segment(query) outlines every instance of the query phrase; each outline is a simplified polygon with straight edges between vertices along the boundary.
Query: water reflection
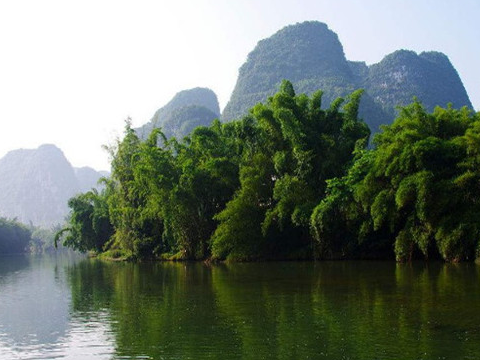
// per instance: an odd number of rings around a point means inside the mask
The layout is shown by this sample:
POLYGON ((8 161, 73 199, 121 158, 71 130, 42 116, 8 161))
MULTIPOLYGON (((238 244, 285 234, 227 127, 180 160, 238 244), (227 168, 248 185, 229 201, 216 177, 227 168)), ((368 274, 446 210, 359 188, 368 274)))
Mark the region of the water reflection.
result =
POLYGON ((48 344, 55 343, 59 337, 64 336, 68 325, 68 298, 57 283, 59 277, 52 276, 51 265, 46 258, 29 258, 17 256, 10 258, 2 258, 2 272, 0 286, 0 323, 1 341, 20 347, 36 344, 48 344))
POLYGON ((69 265, 79 260, 76 256, 64 255, 58 256, 21 256, 1 257, 0 263, 0 359, 52 359, 56 358, 87 359, 93 354, 96 358, 111 358, 113 348, 108 352, 95 350, 94 346, 99 343, 104 347, 113 340, 102 336, 102 330, 109 324, 103 321, 95 323, 90 323, 86 328, 84 320, 80 323, 70 316, 71 291, 70 287, 66 282, 66 275, 69 265), (96 355, 107 355, 106 357, 96 355))
POLYGON ((24 269, 29 266, 29 257, 22 255, 10 255, 6 256, 4 255, 0 255, 0 285, 7 280, 9 275, 12 273, 14 274, 24 269))
POLYGON ((225 358, 225 350, 231 348, 233 331, 225 322, 218 319, 214 295, 211 289, 212 270, 200 264, 175 264, 149 263, 145 264, 109 263, 91 261, 82 263, 72 270, 69 277, 72 287, 73 310, 88 316, 90 309, 109 309, 111 326, 116 338, 116 355, 120 357, 183 358, 225 358))
POLYGON ((199 263, 111 263, 87 259, 64 264, 35 260, 16 270, 0 273, 0 296, 8 301, 0 301, 0 359, 9 358, 123 359, 138 358, 167 359, 319 359, 480 359, 480 304, 480 267, 473 264, 446 265, 418 263, 403 265, 387 262, 260 263, 256 264, 225 264, 209 266, 199 263), (13 298, 34 297, 35 302, 21 301, 17 309, 13 298), (29 320, 34 313, 39 319, 29 320), (27 334, 36 334, 34 341, 27 334))
POLYGON ((429 264, 400 265, 380 262, 232 264, 208 267, 202 264, 112 264, 97 262, 85 262, 77 266, 70 274, 75 311, 86 316, 93 309, 109 311, 112 330, 116 338, 115 351, 117 356, 144 356, 154 358, 233 358, 252 359, 265 358, 280 359, 303 358, 405 359, 462 358, 480 357, 478 316, 480 311, 477 301, 479 294, 478 268, 471 264, 453 265, 429 264))

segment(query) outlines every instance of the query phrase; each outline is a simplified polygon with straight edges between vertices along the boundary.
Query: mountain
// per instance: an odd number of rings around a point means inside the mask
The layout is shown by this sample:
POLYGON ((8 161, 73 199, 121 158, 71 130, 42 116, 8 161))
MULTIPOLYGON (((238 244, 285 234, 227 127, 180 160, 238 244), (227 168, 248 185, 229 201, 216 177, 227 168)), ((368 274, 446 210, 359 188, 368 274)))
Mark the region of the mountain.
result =
POLYGON ((74 169, 59 148, 54 145, 47 144, 35 149, 20 149, 11 151, 0 159, 0 216, 11 218, 16 218, 20 221, 27 224, 31 223, 39 226, 48 227, 62 222, 68 213, 67 203, 69 198, 78 193, 90 189, 102 175, 94 170, 89 168, 74 169))
POLYGON ((258 102, 263 102, 277 91, 282 80, 286 79, 292 82, 297 93, 306 93, 310 95, 318 89, 324 90, 323 107, 327 107, 334 98, 346 96, 357 88, 365 88, 360 109, 360 114, 375 133, 380 124, 390 123, 394 118, 397 105, 404 105, 411 102, 414 96, 418 97, 430 111, 436 105, 445 105, 450 101, 457 107, 465 106, 472 107, 464 87, 456 71, 446 55, 436 52, 425 52, 418 55, 413 51, 400 50, 385 57, 380 63, 369 66, 363 62, 356 62, 347 60, 337 35, 323 23, 312 21, 287 26, 268 38, 260 41, 239 70, 237 82, 230 99, 223 112, 222 119, 226 121, 242 117, 258 102))
POLYGON ((181 139, 190 133, 196 126, 208 126, 215 118, 219 118, 220 112, 218 100, 216 95, 212 90, 205 88, 192 88, 194 89, 184 90, 176 94, 168 104, 156 111, 156 112, 150 121, 136 130, 140 137, 144 139, 149 135, 153 128, 161 127, 163 132, 167 138, 174 137, 181 139))
POLYGON ((109 175, 108 172, 100 172, 90 167, 83 167, 79 168, 74 168, 75 175, 77 179, 78 187, 78 192, 86 192, 94 188, 99 188, 98 180, 102 177, 106 177, 109 175))
POLYGON ((380 62, 369 67, 367 72, 361 84, 373 98, 385 111, 392 113, 395 107, 410 104, 413 96, 418 97, 426 108, 431 111, 436 106, 446 106, 449 102, 456 108, 464 106, 473 108, 469 98, 458 74, 446 55, 439 52, 423 52, 417 55, 414 51, 400 50, 387 56, 380 62))
POLYGON ((231 97, 222 114, 223 119, 229 120, 238 118, 245 114, 247 110, 259 102, 263 102, 277 91, 278 87, 283 79, 287 79, 293 83, 298 93, 311 93, 319 89, 325 89, 324 97, 328 104, 332 99, 350 90, 354 91, 356 87, 351 70, 343 52, 343 48, 336 34, 328 29, 327 25, 319 22, 305 22, 300 24, 287 26, 269 38, 260 41, 239 70, 239 76, 231 97))

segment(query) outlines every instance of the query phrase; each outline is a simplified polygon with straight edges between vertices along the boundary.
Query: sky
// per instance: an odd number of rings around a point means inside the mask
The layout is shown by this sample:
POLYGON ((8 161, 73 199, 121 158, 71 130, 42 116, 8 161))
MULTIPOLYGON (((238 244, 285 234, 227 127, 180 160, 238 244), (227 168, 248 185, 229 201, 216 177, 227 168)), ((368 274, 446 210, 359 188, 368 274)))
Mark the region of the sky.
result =
POLYGON ((339 37, 348 60, 364 61, 368 64, 379 62, 384 56, 398 49, 410 49, 418 52, 434 50, 444 52, 457 70, 476 110, 480 110, 480 0, 186 0, 164 1, 124 0, 0 0, 0 158, 12 149, 35 148, 44 143, 52 143, 60 147, 74 167, 90 166, 98 170, 109 170, 109 157, 101 145, 111 145, 122 135, 126 118, 131 117, 134 126, 139 126, 149 121, 157 109, 163 106, 179 91, 199 86, 211 88, 218 96, 221 109, 225 106, 235 85, 239 69, 259 40, 269 37, 284 26, 309 20, 324 21, 339 37))

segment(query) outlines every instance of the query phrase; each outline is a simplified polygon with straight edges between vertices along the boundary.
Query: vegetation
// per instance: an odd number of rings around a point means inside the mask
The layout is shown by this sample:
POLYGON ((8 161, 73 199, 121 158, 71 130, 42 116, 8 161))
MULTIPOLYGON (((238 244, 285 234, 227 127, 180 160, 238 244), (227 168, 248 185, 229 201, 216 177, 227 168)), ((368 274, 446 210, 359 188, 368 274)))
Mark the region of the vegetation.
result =
POLYGON ((72 211, 69 220, 69 226, 58 231, 53 239, 56 247, 59 239, 66 233, 67 234, 63 241, 63 245, 72 248, 81 252, 85 252, 90 250, 100 252, 113 233, 113 229, 108 216, 108 209, 106 201, 106 189, 99 193, 95 188, 85 193, 78 195, 70 199, 68 204, 72 211))
POLYGON ((43 253, 49 253, 60 250, 67 250, 67 248, 57 247, 55 245, 55 236, 62 228, 58 225, 49 229, 37 227, 30 228, 31 234, 31 240, 29 246, 29 252, 38 254, 43 253))
POLYGON ((216 120, 210 127, 198 127, 182 142, 166 138, 159 129, 154 130, 146 141, 142 141, 127 121, 125 137, 112 148, 112 175, 103 192, 82 194, 70 200, 71 213, 68 226, 59 235, 65 234, 64 244, 82 251, 107 252, 133 258, 169 257, 185 259, 226 258, 246 259, 291 257, 312 258, 312 238, 309 232, 309 219, 314 208, 323 197, 327 179, 344 174, 351 160, 355 146, 363 148, 369 135, 368 127, 356 118, 362 91, 353 92, 342 109, 343 99, 338 99, 326 110, 321 108, 322 92, 317 92, 310 98, 305 95, 296 96, 291 83, 284 81, 278 94, 253 108, 250 116, 238 121, 222 124, 216 120), (103 223, 101 235, 98 229, 98 223, 103 223))
POLYGON ((460 110, 436 108, 433 113, 427 113, 424 107, 417 101, 403 109, 397 119, 391 126, 384 126, 383 131, 374 138, 375 149, 358 152, 355 162, 345 177, 332 179, 328 182, 327 195, 316 208, 311 219, 320 257, 351 257, 359 254, 386 257, 393 248, 397 261, 411 260, 413 256, 438 257, 448 261, 472 260, 480 255, 480 209, 479 205, 480 183, 479 161, 480 149, 480 116, 464 108, 460 110))
POLYGON ((309 234, 309 219, 315 205, 322 199, 327 179, 343 174, 349 164, 355 146, 365 145, 370 132, 365 124, 357 120, 357 115, 361 91, 353 92, 342 113, 340 109, 343 99, 337 99, 327 111, 320 109, 322 92, 317 92, 310 98, 304 95, 295 96, 291 83, 284 82, 280 91, 265 105, 260 104, 253 108, 252 116, 255 121, 255 136, 247 140, 248 146, 243 152, 240 164, 240 187, 233 198, 215 218, 220 222, 212 238, 212 252, 215 257, 224 258, 230 256, 239 259, 289 257, 300 257, 311 256, 311 238, 309 234))
POLYGON ((4 218, 0 218, 0 255, 4 254, 8 254, 23 253, 27 251, 29 244, 31 240, 31 233, 27 227, 21 224, 15 220, 9 220, 4 218))
POLYGON ((185 259, 230 259, 234 260, 283 259, 395 258, 401 262, 417 257, 438 258, 453 262, 473 259, 479 256, 480 208, 478 195, 480 191, 480 117, 468 109, 438 108, 431 114, 417 101, 402 109, 396 121, 374 137, 374 148, 366 149, 370 131, 358 115, 362 90, 355 91, 345 100, 339 97, 326 109, 321 109, 322 91, 310 96, 296 95, 291 82, 283 81, 279 92, 263 104, 258 104, 241 120, 222 124, 217 120, 209 127, 199 127, 181 142, 166 138, 158 128, 143 142, 127 122, 125 137, 112 148, 112 176, 103 192, 89 192, 71 199, 69 226, 60 233, 67 233, 64 244, 81 251, 103 252, 134 259, 156 258, 185 259))
MULTIPOLYGON (((15 219, 11 220, 4 218, 0 218, 0 255, 7 254, 32 253, 45 253, 57 250, 54 241, 56 233, 62 229, 58 226, 48 229, 31 226, 33 225, 27 226, 19 222, 15 219)), ((65 248, 61 248, 61 250, 68 250, 65 248)))

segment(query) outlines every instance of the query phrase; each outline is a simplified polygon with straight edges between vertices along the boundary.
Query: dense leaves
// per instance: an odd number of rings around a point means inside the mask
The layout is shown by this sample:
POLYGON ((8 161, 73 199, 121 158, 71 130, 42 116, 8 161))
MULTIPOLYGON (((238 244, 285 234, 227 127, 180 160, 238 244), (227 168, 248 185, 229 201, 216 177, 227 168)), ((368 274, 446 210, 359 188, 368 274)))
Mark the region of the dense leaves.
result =
POLYGON ((106 199, 105 190, 100 193, 94 189, 83 194, 78 195, 70 199, 68 205, 72 210, 68 220, 69 226, 57 232, 54 241, 56 246, 60 237, 65 236, 63 245, 82 252, 93 250, 98 252, 102 251, 105 244, 113 234, 113 229, 109 219, 106 199))
POLYGON ((339 109, 344 99, 338 99, 326 110, 321 109, 322 92, 317 92, 310 98, 304 95, 296 96, 292 86, 289 82, 284 81, 279 92, 265 104, 260 104, 253 108, 252 115, 256 120, 256 142, 248 151, 244 152, 240 167, 240 188, 234 197, 217 217, 220 223, 213 237, 213 255, 222 258, 229 254, 235 258, 304 257, 311 253, 312 238, 309 233, 309 220, 313 209, 323 197, 327 179, 343 174, 350 160, 356 144, 364 144, 369 135, 368 129, 364 123, 357 120, 358 109, 361 91, 353 92, 342 113, 339 109))
POLYGON ((90 250, 98 252, 107 251, 133 258, 166 257, 188 259, 222 258, 251 259, 257 258, 312 257, 312 239, 309 220, 313 209, 323 197, 327 179, 343 175, 350 163, 355 146, 364 146, 369 135, 367 126, 356 118, 362 91, 355 92, 345 101, 339 98, 327 109, 321 109, 322 92, 315 93, 311 98, 305 95, 296 96, 292 84, 284 80, 279 92, 264 104, 259 104, 253 108, 250 115, 241 120, 223 124, 216 120, 210 127, 198 127, 186 138, 179 142, 175 138, 167 139, 161 130, 155 129, 145 141, 141 140, 128 122, 124 138, 111 148, 112 162, 112 174, 103 193, 86 193, 70 200, 71 214, 65 244, 83 251, 90 250), (101 220, 102 228, 101 235, 96 225, 101 220))
POLYGON ((327 257, 331 256, 346 257, 366 253, 384 257, 394 253, 398 261, 410 260, 413 256, 440 257, 448 261, 472 260, 479 254, 480 220, 480 173, 478 165, 480 117, 465 108, 460 110, 437 108, 430 115, 418 101, 404 108, 397 119, 391 126, 385 126, 382 132, 375 137, 375 149, 359 153, 355 163, 345 177, 330 180, 328 188, 328 195, 316 208, 312 217, 312 225, 317 241, 320 256, 327 257))
POLYGON ((31 231, 25 226, 21 224, 15 220, 9 220, 4 218, 0 218, 0 254, 6 254, 23 253, 27 251, 29 244, 31 240, 31 231))
POLYGON ((395 258, 399 261, 407 261, 415 257, 438 258, 453 262, 473 259, 480 255, 480 117, 467 109, 437 108, 431 114, 417 101, 402 109, 396 121, 374 137, 373 148, 366 149, 370 131, 358 115, 362 90, 355 91, 345 99, 339 98, 323 110, 321 90, 310 96, 296 95, 291 82, 283 81, 277 94, 252 108, 249 115, 240 120, 223 124, 216 120, 210 127, 198 127, 179 143, 175 138, 167 139, 160 129, 154 130, 143 142, 127 122, 125 137, 112 148, 112 175, 102 193, 91 191, 70 200, 71 215, 64 244, 83 251, 105 252, 135 259, 156 258, 185 259, 229 259, 238 260, 271 259, 395 258))

